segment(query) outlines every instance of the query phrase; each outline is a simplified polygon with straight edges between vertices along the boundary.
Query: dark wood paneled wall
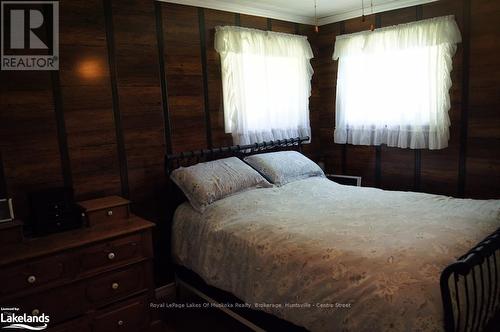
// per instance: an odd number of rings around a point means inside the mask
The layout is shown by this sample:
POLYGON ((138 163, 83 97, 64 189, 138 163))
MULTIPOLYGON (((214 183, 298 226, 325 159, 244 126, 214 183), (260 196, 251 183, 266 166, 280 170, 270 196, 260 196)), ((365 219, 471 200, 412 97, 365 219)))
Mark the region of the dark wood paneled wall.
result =
POLYGON ((205 147, 212 141, 214 145, 231 144, 231 136, 224 133, 219 56, 213 46, 215 25, 239 25, 279 31, 296 32, 296 24, 252 16, 146 0, 119 1, 115 0, 68 1, 60 2, 60 46, 61 70, 56 72, 2 72, 1 89, 2 94, 0 119, 1 175, 0 187, 16 200, 19 216, 26 216, 26 194, 34 190, 63 185, 73 186, 78 200, 109 194, 121 194, 139 202, 152 198, 163 181, 163 156, 170 142, 174 152, 205 147), (162 41, 160 57, 158 40, 162 41))
POLYGON ((146 0, 62 0, 60 7, 60 72, 1 72, 0 145, 0 194, 6 193, 14 198, 17 215, 23 217, 27 214, 26 198, 28 192, 55 186, 73 186, 78 200, 113 194, 121 194, 134 200, 134 212, 160 223, 156 233, 158 273, 160 281, 165 278, 165 263, 168 259, 168 230, 161 227, 164 183, 163 156, 166 151, 178 152, 190 149, 231 144, 231 136, 224 133, 220 65, 219 57, 213 46, 216 25, 234 25, 307 35, 315 55, 312 63, 314 70, 310 103, 312 142, 305 150, 312 158, 325 160, 329 169, 339 173, 362 175, 364 184, 390 189, 413 190, 476 197, 498 197, 500 189, 500 125, 499 102, 500 71, 497 40, 500 36, 497 22, 500 6, 496 0, 447 0, 370 16, 363 22, 358 18, 321 27, 317 35, 311 26, 252 16, 146 0), (440 151, 415 151, 382 147, 369 147, 333 144, 335 90, 337 65, 331 58, 336 34, 367 30, 371 24, 383 26, 454 13, 465 37, 454 58, 451 118, 452 122, 450 147, 440 151))
MULTIPOLYGON (((232 144, 231 136, 224 133, 220 58, 214 47, 215 27, 219 25, 239 25, 254 28, 315 36, 309 26, 260 17, 146 0, 61 0, 60 5, 60 72, 1 72, 0 151, 0 195, 14 198, 16 213, 20 218, 28 216, 27 193, 41 189, 66 185, 74 188, 77 199, 87 199, 116 193, 132 199, 134 212, 159 223, 155 234, 158 280, 168 277, 165 267, 169 259, 168 249, 169 231, 162 221, 165 216, 162 208, 166 199, 163 190, 165 179, 163 171, 163 158, 165 153, 232 144)), ((319 95, 314 88, 311 100, 311 121, 319 117, 319 95)), ((311 154, 319 153, 319 138, 313 137, 313 142, 306 151, 311 154)))
POLYGON ((317 71, 321 101, 320 130, 322 152, 328 168, 332 172, 363 176, 364 185, 380 187, 384 189, 421 191, 462 197, 485 198, 500 198, 500 57, 494 55, 500 52, 500 46, 493 41, 500 38, 500 27, 497 22, 500 15, 500 2, 492 0, 442 0, 437 2, 366 16, 365 22, 358 18, 321 27, 316 46, 319 50, 319 63, 317 71), (453 59, 450 118, 451 122, 449 147, 438 151, 345 145, 334 144, 333 140, 337 63, 331 59, 335 37, 340 34, 368 30, 371 24, 382 27, 444 15, 454 15, 462 32, 463 39, 453 59))
POLYGON ((500 59, 498 55, 500 51, 500 44, 494 41, 500 40, 500 2, 495 0, 471 0, 466 7, 470 10, 470 52, 469 56, 468 105, 466 160, 465 196, 474 196, 478 192, 484 193, 484 196, 499 196, 500 188, 500 59))

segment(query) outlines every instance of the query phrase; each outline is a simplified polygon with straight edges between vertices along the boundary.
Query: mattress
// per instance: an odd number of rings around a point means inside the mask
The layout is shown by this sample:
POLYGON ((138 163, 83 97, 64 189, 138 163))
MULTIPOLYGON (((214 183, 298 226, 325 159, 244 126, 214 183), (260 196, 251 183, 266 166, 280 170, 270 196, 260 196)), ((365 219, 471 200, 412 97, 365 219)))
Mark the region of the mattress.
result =
POLYGON ((194 211, 187 202, 179 207, 174 216, 172 245, 174 260, 195 272, 209 284, 233 294, 253 307, 314 331, 410 331, 414 330, 435 331, 443 330, 443 318, 439 279, 442 269, 500 226, 500 200, 481 200, 459 199, 421 193, 386 191, 380 189, 344 186, 323 178, 309 178, 276 188, 256 189, 228 197, 213 204, 202 214, 194 211))

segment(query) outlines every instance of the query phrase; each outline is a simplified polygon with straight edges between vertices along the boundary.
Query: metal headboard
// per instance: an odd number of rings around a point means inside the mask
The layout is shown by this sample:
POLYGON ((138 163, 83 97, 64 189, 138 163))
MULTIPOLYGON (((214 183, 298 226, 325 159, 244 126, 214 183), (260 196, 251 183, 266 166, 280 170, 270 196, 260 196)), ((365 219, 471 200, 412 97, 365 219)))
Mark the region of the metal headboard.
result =
POLYGON ((248 155, 278 150, 282 150, 296 147, 301 153, 302 149, 302 144, 309 141, 310 137, 299 137, 295 138, 285 139, 245 145, 237 145, 225 147, 218 147, 207 149, 196 150, 174 154, 169 154, 165 156, 165 174, 169 177, 171 172, 175 169, 188 163, 196 163, 234 156, 241 158, 248 155))

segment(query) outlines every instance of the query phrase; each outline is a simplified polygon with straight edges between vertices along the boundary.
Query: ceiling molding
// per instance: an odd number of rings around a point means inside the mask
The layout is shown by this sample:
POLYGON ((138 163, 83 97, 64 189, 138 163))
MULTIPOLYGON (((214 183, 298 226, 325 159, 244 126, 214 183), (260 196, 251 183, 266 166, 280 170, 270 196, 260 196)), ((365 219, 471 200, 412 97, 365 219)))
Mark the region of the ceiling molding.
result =
POLYGON ((165 2, 206 8, 224 11, 244 14, 263 17, 292 22, 312 25, 314 22, 314 18, 308 16, 285 13, 279 11, 279 8, 273 9, 263 8, 259 8, 255 6, 246 6, 234 3, 229 3, 225 1, 217 0, 158 0, 165 2))
MULTIPOLYGON (((439 0, 398 0, 373 6, 373 13, 370 7, 365 7, 365 15, 369 15, 377 13, 383 12, 409 7, 426 3, 435 2, 439 0)), ((324 25, 342 21, 362 16, 362 10, 363 9, 359 8, 354 10, 344 12, 319 18, 318 21, 318 25, 324 25)))
MULTIPOLYGON (((206 8, 224 11, 244 14, 263 17, 292 22, 313 25, 315 24, 315 18, 311 16, 307 16, 284 12, 279 8, 271 5, 266 8, 255 6, 251 6, 239 4, 222 0, 158 0, 165 2, 206 8)), ((394 0, 385 4, 374 5, 373 9, 373 13, 377 13, 387 11, 438 1, 439 0, 394 0)), ((324 25, 362 16, 362 12, 361 7, 353 10, 323 16, 318 19, 318 25, 324 25)), ((368 5, 365 9, 365 14, 368 15, 372 14, 371 8, 368 5)))

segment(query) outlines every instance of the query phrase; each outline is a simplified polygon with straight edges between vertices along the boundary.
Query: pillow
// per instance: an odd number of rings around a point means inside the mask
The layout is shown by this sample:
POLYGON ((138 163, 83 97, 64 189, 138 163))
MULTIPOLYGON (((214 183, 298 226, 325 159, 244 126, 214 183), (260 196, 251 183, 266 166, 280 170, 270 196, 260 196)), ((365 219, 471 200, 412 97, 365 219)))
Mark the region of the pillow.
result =
POLYGON ((239 159, 234 157, 197 164, 189 167, 180 167, 172 172, 171 178, 183 192, 190 202, 194 209, 202 213, 206 207, 216 201, 228 196, 253 188, 260 188, 271 187, 273 186, 256 171, 239 159))
POLYGON ((278 186, 295 181, 316 176, 324 177, 325 176, 321 168, 315 163, 300 153, 293 151, 281 151, 283 152, 266 153, 249 156, 244 159, 247 163, 261 173, 268 180, 278 186))

